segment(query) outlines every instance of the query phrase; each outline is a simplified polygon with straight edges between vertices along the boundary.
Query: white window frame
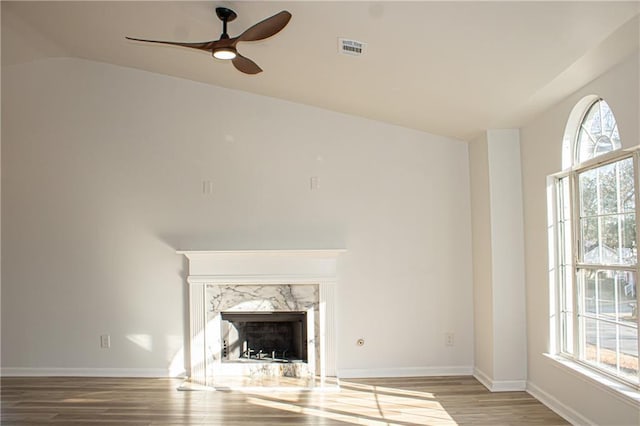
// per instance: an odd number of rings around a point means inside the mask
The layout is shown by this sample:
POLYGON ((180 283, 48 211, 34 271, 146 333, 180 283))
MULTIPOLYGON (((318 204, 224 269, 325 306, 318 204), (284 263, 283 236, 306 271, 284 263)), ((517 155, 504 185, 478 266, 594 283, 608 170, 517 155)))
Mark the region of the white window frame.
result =
MULTIPOLYGON (((625 150, 620 149, 603 154, 579 164, 574 159, 574 165, 559 173, 549 176, 551 193, 550 205, 553 233, 550 237, 552 255, 551 259, 552 273, 552 302, 552 350, 556 355, 596 373, 636 390, 640 390, 640 377, 636 378, 636 382, 582 360, 581 347, 578 281, 578 271, 581 266, 586 266, 590 269, 613 270, 630 270, 636 272, 636 310, 640 303, 638 280, 640 276, 640 264, 636 258, 636 265, 631 266, 598 264, 590 264, 586 265, 579 263, 581 246, 579 239, 580 235, 578 177, 580 173, 629 158, 633 159, 635 203, 636 235, 638 239, 638 225, 640 225, 640 195, 639 180, 640 146, 625 150), (568 240, 570 245, 569 257, 564 264, 570 271, 566 277, 563 273, 562 264, 564 245, 560 238, 561 202, 559 189, 561 179, 568 179, 569 197, 565 202, 569 204, 569 225, 565 231, 570 233, 568 240), (562 318, 563 301, 566 286, 570 286, 572 300, 571 329, 572 334, 570 338, 571 348, 565 351, 562 318)), ((639 323, 637 318, 635 327, 640 328, 639 323)), ((640 354, 640 339, 638 339, 638 350, 640 354)), ((574 143, 573 150, 578 150, 574 143)))

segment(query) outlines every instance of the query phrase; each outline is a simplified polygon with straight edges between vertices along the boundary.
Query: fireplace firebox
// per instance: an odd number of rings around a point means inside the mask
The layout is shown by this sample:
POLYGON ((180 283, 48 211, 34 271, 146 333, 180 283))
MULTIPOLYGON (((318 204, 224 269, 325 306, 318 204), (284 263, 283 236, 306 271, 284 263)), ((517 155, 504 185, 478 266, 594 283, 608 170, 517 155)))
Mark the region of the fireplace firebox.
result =
POLYGON ((221 312, 222 362, 273 362, 278 363, 307 362, 307 316, 306 312, 289 311, 285 312, 272 311, 268 312, 259 311, 255 312, 221 312))

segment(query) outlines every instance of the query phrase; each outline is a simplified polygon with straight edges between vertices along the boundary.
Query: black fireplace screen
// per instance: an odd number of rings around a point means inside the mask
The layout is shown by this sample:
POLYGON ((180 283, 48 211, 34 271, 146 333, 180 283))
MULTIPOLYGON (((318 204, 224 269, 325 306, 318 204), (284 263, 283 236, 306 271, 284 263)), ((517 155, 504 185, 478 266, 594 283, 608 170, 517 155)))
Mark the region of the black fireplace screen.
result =
POLYGON ((306 312, 288 312, 225 312, 221 313, 222 321, 222 361, 232 361, 241 362, 245 361, 264 362, 307 362, 307 323, 306 312))

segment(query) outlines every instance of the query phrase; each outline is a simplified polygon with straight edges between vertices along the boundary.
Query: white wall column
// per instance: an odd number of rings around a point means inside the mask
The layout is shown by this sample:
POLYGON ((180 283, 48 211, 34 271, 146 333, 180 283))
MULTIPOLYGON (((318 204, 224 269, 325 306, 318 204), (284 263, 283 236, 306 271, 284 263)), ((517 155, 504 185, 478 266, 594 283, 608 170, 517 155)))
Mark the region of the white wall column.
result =
POLYGON ((470 145, 471 178, 473 221, 474 311, 475 335, 474 351, 475 357, 474 375, 492 391, 524 390, 526 385, 526 321, 524 267, 524 245, 519 131, 514 129, 501 130, 491 130, 470 145))

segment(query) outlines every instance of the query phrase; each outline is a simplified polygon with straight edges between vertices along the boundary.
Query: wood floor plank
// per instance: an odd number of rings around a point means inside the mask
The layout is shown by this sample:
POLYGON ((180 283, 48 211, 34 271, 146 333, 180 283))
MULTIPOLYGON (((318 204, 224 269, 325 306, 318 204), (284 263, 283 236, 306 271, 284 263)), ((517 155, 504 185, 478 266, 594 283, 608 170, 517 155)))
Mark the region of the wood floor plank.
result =
POLYGON ((71 426, 92 425, 222 425, 226 426, 247 425, 275 426, 300 425, 434 425, 564 425, 569 424, 525 392, 491 393, 472 377, 466 376, 445 377, 377 378, 340 381, 341 391, 316 392, 304 391, 270 392, 246 391, 179 391, 180 379, 46 377, 13 377, 1 379, 1 405, 0 422, 4 425, 67 425, 71 426))

